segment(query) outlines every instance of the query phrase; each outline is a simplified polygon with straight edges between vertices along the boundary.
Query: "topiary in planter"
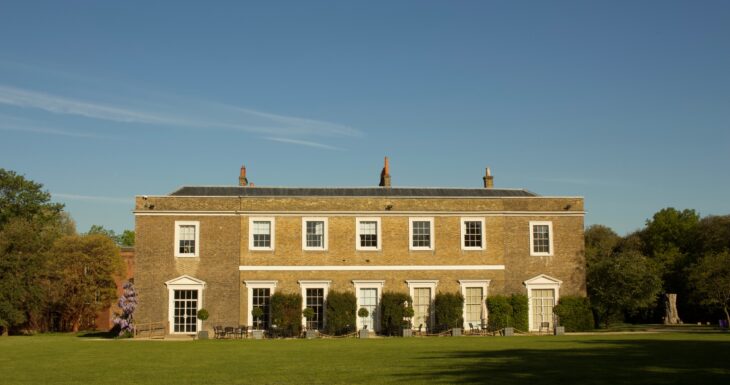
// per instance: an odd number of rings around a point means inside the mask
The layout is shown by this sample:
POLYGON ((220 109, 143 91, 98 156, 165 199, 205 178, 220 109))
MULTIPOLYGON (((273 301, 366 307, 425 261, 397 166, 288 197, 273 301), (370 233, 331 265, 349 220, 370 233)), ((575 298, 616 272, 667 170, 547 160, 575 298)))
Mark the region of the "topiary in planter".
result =
MULTIPOLYGON (((199 310, 198 309, 196 317, 202 322, 206 321, 209 317, 209 312, 205 309, 203 308, 199 310)), ((201 339, 208 339, 208 331, 204 330, 200 330, 198 333, 198 338, 201 339)), ((203 329, 202 326, 201 329, 203 329)))
POLYGON ((369 310, 363 307, 359 309, 357 314, 362 320, 363 325, 363 329, 367 328, 366 327, 366 323, 365 319, 370 315, 369 310))
POLYGON ((254 307, 251 312, 252 317, 254 321, 254 326, 255 330, 259 330, 260 329, 261 317, 263 317, 264 313, 262 308, 260 307, 254 307))

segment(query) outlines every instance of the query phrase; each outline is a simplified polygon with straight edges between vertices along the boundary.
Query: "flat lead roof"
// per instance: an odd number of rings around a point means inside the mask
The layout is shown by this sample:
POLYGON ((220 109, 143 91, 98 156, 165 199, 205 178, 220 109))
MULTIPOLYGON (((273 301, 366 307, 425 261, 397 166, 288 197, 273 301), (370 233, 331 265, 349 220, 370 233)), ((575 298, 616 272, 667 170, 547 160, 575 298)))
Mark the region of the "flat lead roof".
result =
POLYGON ((252 187, 230 186, 184 186, 169 194, 169 196, 220 196, 224 197, 235 196, 283 196, 346 197, 537 197, 538 195, 527 190, 521 189, 456 188, 396 188, 374 187, 353 188, 349 187, 338 188, 280 187, 252 187))

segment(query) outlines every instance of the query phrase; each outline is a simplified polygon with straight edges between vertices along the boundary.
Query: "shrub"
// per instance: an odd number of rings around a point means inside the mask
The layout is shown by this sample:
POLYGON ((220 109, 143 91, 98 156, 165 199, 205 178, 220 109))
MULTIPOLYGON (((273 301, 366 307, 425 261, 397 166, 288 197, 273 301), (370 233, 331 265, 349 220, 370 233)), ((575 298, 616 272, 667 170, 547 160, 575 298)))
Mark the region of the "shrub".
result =
POLYGON ((209 317, 209 312, 205 309, 204 308, 197 311, 197 318, 202 321, 206 321, 209 317))
POLYGON ((525 332, 529 330, 529 308, 528 299, 527 295, 523 294, 512 294, 510 298, 510 304, 512 308, 512 326, 517 330, 525 332))
POLYGON ((404 326, 404 311, 406 307, 406 303, 410 304, 412 300, 411 296, 406 293, 390 292, 383 292, 381 300, 381 332, 388 335, 398 335, 404 326))
POLYGON ((564 296, 560 298, 558 305, 554 307, 554 313, 558 315, 560 324, 565 327, 566 332, 583 331, 588 331, 593 329, 594 325, 594 319, 589 299, 585 297, 573 296, 564 296))
POLYGON ((297 336, 301 333, 302 305, 302 298, 300 294, 296 293, 289 294, 281 293, 274 293, 271 297, 270 303, 271 309, 271 324, 277 326, 283 336, 297 336))
POLYGON ((356 319, 356 305, 357 301, 355 295, 351 292, 329 291, 326 302, 326 315, 327 323, 325 326, 325 333, 333 335, 344 335, 354 330, 356 319))
POLYGON ((489 315, 488 316, 488 325, 491 330, 497 330, 513 325, 512 316, 513 311, 509 297, 497 295, 488 297, 487 302, 489 315))
POLYGON ((436 294, 434 303, 436 322, 440 330, 441 329, 446 330, 454 328, 461 328, 463 325, 463 314, 464 298, 461 293, 457 292, 458 293, 440 293, 436 294))

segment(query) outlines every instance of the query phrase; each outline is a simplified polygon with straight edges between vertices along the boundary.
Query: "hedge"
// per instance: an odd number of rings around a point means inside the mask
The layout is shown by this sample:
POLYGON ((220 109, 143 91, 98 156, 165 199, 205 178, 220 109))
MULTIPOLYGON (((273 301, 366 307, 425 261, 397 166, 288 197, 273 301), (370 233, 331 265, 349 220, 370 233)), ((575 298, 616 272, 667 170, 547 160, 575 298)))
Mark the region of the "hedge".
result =
POLYGON ((271 325, 276 325, 282 336, 288 337, 297 336, 301 333, 302 313, 302 298, 300 294, 296 293, 289 294, 276 292, 272 295, 270 300, 271 312, 271 325))
POLYGON ((350 292, 330 291, 326 301, 326 318, 327 322, 325 326, 325 333, 332 335, 343 335, 351 332, 355 330, 356 320, 356 311, 357 301, 354 293, 350 292))
POLYGON ((464 296, 459 292, 455 293, 440 293, 436 294, 434 303, 436 322, 440 331, 447 330, 454 328, 459 328, 463 327, 463 316, 464 296))
POLYGON ((406 293, 390 292, 383 292, 381 299, 381 333, 388 335, 399 335, 402 329, 405 325, 403 320, 404 316, 404 305, 406 301, 410 304, 413 302, 411 296, 406 293))
POLYGON ((512 308, 512 326, 517 330, 525 332, 529 330, 529 306, 528 299, 527 295, 523 294, 512 294, 510 300, 510 304, 512 308))
POLYGON ((554 313, 558 315, 559 319, 560 325, 565 327, 565 332, 588 331, 594 329, 594 320, 589 299, 585 297, 573 296, 564 296, 560 298, 558 305, 554 307, 554 313))
POLYGON ((510 302, 510 297, 498 295, 493 296, 489 296, 487 300, 488 313, 488 323, 489 329, 494 331, 506 327, 513 326, 512 316, 513 310, 510 302))

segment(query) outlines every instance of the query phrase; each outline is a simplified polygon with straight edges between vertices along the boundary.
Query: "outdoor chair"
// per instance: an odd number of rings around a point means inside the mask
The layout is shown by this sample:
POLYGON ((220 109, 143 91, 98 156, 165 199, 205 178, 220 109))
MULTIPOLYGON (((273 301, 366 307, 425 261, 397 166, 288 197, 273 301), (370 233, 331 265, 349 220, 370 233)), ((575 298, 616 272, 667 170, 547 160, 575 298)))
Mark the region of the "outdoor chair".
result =
POLYGON ((469 327, 470 331, 469 329, 469 334, 473 335, 474 333, 475 335, 475 328, 473 324, 473 323, 469 322, 471 323, 468 323, 469 327))
POLYGON ((542 334, 542 331, 545 330, 549 335, 550 329, 550 322, 541 322, 538 330, 539 334, 542 334))
POLYGON ((225 334, 224 330, 222 326, 214 326, 214 338, 217 339, 225 338, 225 334))
POLYGON ((247 331, 247 326, 243 325, 239 325, 239 327, 235 329, 235 335, 237 339, 247 338, 248 330, 247 331))
POLYGON ((225 327, 224 330, 224 338, 228 338, 230 336, 235 337, 235 331, 234 327, 225 327))
POLYGON ((420 324, 418 327, 417 334, 418 336, 422 336, 423 334, 422 330, 423 328, 423 324, 420 324))

